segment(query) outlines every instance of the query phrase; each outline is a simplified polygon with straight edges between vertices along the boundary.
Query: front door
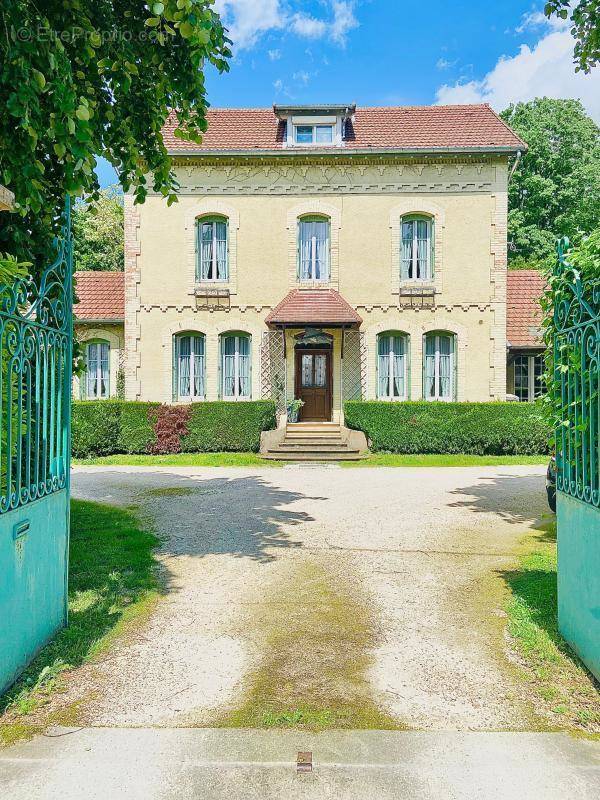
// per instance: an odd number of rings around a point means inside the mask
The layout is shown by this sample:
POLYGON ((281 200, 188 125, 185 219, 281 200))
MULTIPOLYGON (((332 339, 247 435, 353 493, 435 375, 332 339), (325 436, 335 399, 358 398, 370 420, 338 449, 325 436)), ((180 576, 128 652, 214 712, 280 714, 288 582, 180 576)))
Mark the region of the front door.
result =
POLYGON ((332 405, 331 372, 331 350, 297 350, 296 355, 296 374, 295 378, 296 398, 303 400, 304 404, 300 410, 299 420, 304 421, 330 421, 332 405))

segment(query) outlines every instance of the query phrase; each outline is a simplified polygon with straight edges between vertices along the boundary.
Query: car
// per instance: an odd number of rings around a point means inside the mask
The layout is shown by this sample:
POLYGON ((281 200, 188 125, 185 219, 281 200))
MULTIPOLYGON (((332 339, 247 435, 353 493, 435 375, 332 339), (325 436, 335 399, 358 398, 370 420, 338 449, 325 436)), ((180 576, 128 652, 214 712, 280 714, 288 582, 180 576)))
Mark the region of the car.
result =
POLYGON ((556 476, 557 472, 555 456, 552 456, 548 465, 546 476, 546 489, 549 506, 552 512, 556 513, 556 476))

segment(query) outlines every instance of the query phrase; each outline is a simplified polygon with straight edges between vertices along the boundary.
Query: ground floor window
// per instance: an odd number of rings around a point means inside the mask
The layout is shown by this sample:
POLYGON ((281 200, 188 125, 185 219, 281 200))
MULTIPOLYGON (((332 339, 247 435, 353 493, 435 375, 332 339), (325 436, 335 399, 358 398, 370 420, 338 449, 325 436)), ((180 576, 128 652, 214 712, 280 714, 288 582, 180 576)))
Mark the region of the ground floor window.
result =
POLYGON ((455 338, 452 334, 442 333, 426 334, 425 341, 424 382, 424 396, 426 400, 435 400, 450 401, 454 399, 455 369, 455 338))
POLYGON ((378 358, 377 363, 378 375, 377 386, 378 398, 384 400, 404 400, 407 396, 407 337, 401 334, 391 333, 385 333, 378 336, 378 358))
POLYGON ((540 397, 544 391, 543 372, 544 374, 544 358, 543 354, 521 354, 514 357, 513 363, 514 375, 514 393, 520 400, 525 402, 534 400, 540 397))
POLYGON ((222 337, 221 342, 222 364, 222 399, 227 400, 247 400, 251 398, 251 341, 249 336, 245 334, 227 334, 222 337))
POLYGON ((110 393, 110 346, 108 342, 99 340, 87 343, 85 350, 85 362, 84 395, 86 399, 98 399, 107 398, 110 393))
POLYGON ((205 395, 205 339, 203 335, 197 334, 183 334, 175 338, 176 395, 177 399, 184 400, 204 399, 205 395))

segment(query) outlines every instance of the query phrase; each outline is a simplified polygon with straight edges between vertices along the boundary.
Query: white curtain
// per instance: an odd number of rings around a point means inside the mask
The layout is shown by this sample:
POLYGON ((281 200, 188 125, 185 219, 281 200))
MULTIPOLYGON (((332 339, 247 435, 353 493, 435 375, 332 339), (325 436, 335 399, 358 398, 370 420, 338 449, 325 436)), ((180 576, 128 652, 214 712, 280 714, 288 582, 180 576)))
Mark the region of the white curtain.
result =
POLYGON ((424 397, 430 399, 435 399, 437 394, 436 391, 436 336, 426 336, 426 343, 425 368, 425 380, 424 397))
POLYGON ((390 394, 389 388, 389 384, 390 374, 389 376, 390 362, 389 356, 390 350, 390 337, 385 335, 380 335, 378 339, 378 396, 385 399, 389 398, 390 394))
POLYGON ((452 379, 452 371, 451 367, 452 355, 452 341, 450 336, 440 336, 439 338, 439 396, 443 399, 451 399, 452 393, 451 389, 452 379))
POLYGON ((205 396, 204 383, 205 368, 204 363, 204 336, 194 336, 192 339, 192 354, 194 370, 193 393, 195 398, 202 398, 205 396))
POLYGON ((393 339, 393 365, 394 369, 393 394, 394 398, 404 398, 405 394, 405 341, 404 337, 396 336, 393 339))
POLYGON ((92 342, 87 345, 86 354, 85 395, 88 399, 96 399, 107 398, 110 393, 110 345, 106 342, 92 342))
POLYGON ((236 340, 236 336, 226 336, 223 341, 223 396, 227 398, 233 398, 235 395, 235 362, 236 340))
POLYGON ((307 221, 300 221, 299 231, 300 271, 300 280, 321 280, 325 281, 329 279, 329 221, 307 221))
POLYGON ((100 357, 100 396, 105 399, 109 394, 109 345, 105 342, 99 343, 100 357))
POLYGON ((178 386, 178 393, 180 398, 186 398, 190 397, 190 379, 191 367, 190 363, 191 347, 191 339, 188 335, 178 338, 178 386))
POLYGON ((238 379, 238 397, 245 398, 249 398, 251 394, 250 387, 250 341, 248 337, 237 337, 238 343, 238 368, 239 372, 238 379))
POLYGON ((401 270, 401 276, 403 280, 408 280, 414 277, 413 273, 412 260, 414 227, 412 222, 402 222, 402 248, 401 257, 402 261, 401 270))
POLYGON ((202 280, 226 280, 228 276, 227 237, 227 221, 203 221, 200 225, 199 243, 198 247, 200 255, 199 273, 198 278, 202 280))
POLYGON ((416 277, 420 279, 427 279, 429 275, 430 241, 430 224, 428 220, 416 220, 417 248, 416 277))
POLYGON ((89 344, 87 348, 87 371, 86 375, 87 379, 87 386, 86 395, 88 399, 95 399, 98 395, 98 353, 96 343, 92 344, 89 344))

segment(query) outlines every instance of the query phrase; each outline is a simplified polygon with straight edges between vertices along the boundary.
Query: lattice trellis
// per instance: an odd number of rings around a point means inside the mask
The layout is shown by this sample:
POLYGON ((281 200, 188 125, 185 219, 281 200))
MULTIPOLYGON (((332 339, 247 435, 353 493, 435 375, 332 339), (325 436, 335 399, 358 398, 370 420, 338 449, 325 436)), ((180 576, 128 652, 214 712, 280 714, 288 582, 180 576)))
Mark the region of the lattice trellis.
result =
POLYGON ((342 365, 342 401, 361 400, 366 397, 367 367, 367 355, 365 337, 363 332, 356 330, 345 330, 344 335, 344 349, 342 365))
POLYGON ((284 335, 283 331, 267 331, 262 334, 261 351, 261 395, 263 399, 272 399, 276 402, 277 413, 284 413, 286 409, 286 363, 285 358, 284 335))

